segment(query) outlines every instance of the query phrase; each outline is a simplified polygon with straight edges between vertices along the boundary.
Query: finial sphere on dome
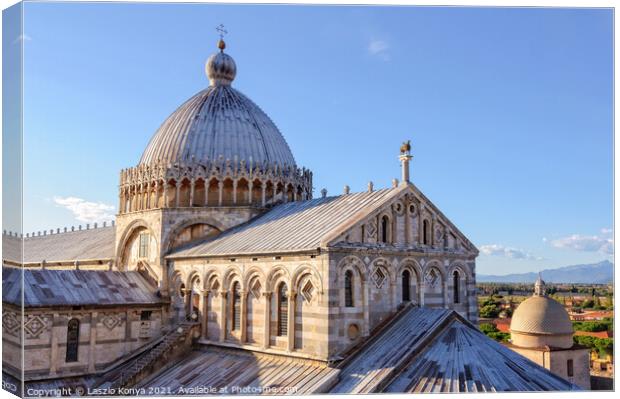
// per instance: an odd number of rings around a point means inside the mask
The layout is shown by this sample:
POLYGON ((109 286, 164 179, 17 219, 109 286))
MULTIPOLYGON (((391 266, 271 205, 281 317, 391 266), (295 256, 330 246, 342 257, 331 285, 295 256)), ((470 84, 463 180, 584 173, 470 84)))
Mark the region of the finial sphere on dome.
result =
POLYGON ((220 41, 220 52, 211 55, 206 62, 205 70, 211 86, 230 85, 236 76, 236 65, 234 59, 229 55, 223 52, 225 45, 222 39, 220 41))

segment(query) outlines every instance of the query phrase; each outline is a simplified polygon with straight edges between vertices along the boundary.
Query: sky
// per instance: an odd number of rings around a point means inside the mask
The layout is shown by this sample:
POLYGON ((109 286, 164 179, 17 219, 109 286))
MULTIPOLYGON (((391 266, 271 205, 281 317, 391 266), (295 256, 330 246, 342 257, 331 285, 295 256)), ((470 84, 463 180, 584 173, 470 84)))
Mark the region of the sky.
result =
POLYGON ((609 9, 410 7, 262 6, 187 4, 111 4, 25 3, 24 33, 9 43, 24 49, 24 205, 23 232, 112 220, 118 205, 119 169, 136 165, 150 138, 166 117, 188 98, 208 86, 203 63, 217 49, 216 25, 225 24, 227 49, 239 68, 233 86, 254 100, 278 125, 299 164, 314 171, 315 197, 325 187, 329 194, 341 194, 344 184, 363 192, 370 180, 378 187, 389 187, 393 177, 400 178, 399 145, 411 139, 413 155, 411 181, 479 248, 478 274, 518 273, 611 259, 613 248, 613 68, 613 12, 609 9))

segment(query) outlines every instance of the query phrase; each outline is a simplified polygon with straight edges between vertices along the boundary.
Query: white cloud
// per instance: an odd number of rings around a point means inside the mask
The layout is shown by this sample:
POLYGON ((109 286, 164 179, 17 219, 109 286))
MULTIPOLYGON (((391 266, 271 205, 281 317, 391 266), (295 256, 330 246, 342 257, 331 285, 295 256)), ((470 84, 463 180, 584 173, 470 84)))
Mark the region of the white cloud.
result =
POLYGON ((519 249, 508 247, 498 244, 490 244, 488 245, 482 245, 480 248, 480 252, 485 255, 496 256, 501 256, 510 258, 515 259, 538 260, 544 260, 544 258, 535 256, 526 251, 519 249))
POLYGON ((105 204, 100 202, 92 202, 76 197, 54 197, 53 200, 57 206, 62 207, 72 212, 75 218, 79 221, 89 223, 101 222, 110 220, 114 218, 114 206, 105 204))
POLYGON ((31 41, 32 39, 31 37, 25 34, 20 34, 13 42, 13 44, 16 44, 22 42, 31 41))
POLYGON ((371 39, 368 45, 368 51, 371 55, 379 57, 385 61, 389 61, 390 57, 387 51, 390 46, 386 41, 377 39, 371 39))
POLYGON ((573 250, 585 252, 598 252, 611 255, 614 251, 614 246, 612 230, 604 227, 599 235, 582 235, 576 234, 552 240, 551 245, 556 248, 572 249, 573 250))

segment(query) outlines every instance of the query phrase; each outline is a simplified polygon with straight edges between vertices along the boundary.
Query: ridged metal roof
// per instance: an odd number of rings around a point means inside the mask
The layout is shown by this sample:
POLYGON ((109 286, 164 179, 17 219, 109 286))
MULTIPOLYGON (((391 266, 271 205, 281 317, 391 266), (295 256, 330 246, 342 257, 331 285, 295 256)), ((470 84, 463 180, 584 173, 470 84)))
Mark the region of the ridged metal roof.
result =
POLYGON ((309 394, 319 390, 337 377, 338 370, 326 366, 318 362, 310 362, 292 357, 265 355, 259 353, 241 350, 228 350, 209 346, 193 351, 170 366, 140 382, 136 388, 146 388, 156 386, 164 386, 175 395, 182 395, 193 390, 202 395, 208 395, 213 392, 204 391, 205 387, 220 393, 227 389, 229 395, 237 393, 233 389, 246 390, 246 395, 256 395, 259 389, 264 389, 267 394, 273 395, 291 392, 297 395, 309 394))
POLYGON ((417 308, 412 306, 404 311, 373 337, 357 352, 344 361, 339 382, 332 387, 329 393, 347 393, 366 394, 376 392, 398 393, 419 392, 453 393, 474 392, 580 390, 576 386, 486 336, 473 325, 453 311, 445 309, 417 308))
MULTIPOLYGON (((389 393, 454 392, 463 393, 467 392, 546 391, 577 391, 582 389, 563 379, 541 366, 535 363, 486 336, 471 324, 453 317, 448 325, 433 332, 434 339, 421 350, 406 367, 400 369, 396 377, 384 391, 389 393)), ((445 309, 439 312, 450 312, 445 309)))
POLYGON ((199 256, 249 254, 283 252, 306 250, 313 250, 321 246, 322 239, 332 232, 338 227, 354 220, 356 216, 381 204, 393 195, 400 192, 403 188, 391 188, 370 192, 366 192, 287 203, 277 206, 265 214, 245 224, 225 232, 211 240, 181 248, 168 256, 172 258, 195 257, 199 256))
POLYGON ((33 307, 64 305, 72 306, 103 305, 148 304, 160 303, 160 299, 156 294, 156 289, 152 286, 137 272, 74 270, 27 269, 8 267, 3 267, 3 274, 2 297, 3 302, 19 305, 21 301, 22 277, 23 272, 24 306, 33 307))
POLYGON ((551 335, 556 334, 568 334, 573 333, 573 328, 568 313, 561 304, 551 298, 544 296, 534 296, 527 299, 520 304, 514 312, 511 322, 510 329, 513 331, 527 333, 551 335))
POLYGON ((266 162, 283 166, 295 166, 296 164, 292 153, 284 138, 272 120, 252 101, 240 92, 228 85, 211 86, 195 95, 183 104, 167 118, 152 138, 141 158, 140 164, 150 164, 160 161, 173 164, 179 162, 214 160, 221 156, 225 159, 235 159, 262 163, 266 162))
MULTIPOLYGON (((38 262, 44 261, 48 262, 59 261, 91 260, 96 259, 105 260, 114 258, 115 228, 112 226, 106 227, 94 228, 63 233, 51 234, 26 238, 23 239, 23 263, 38 262)), ((20 238, 3 235, 3 258, 12 261, 22 263, 20 238)))

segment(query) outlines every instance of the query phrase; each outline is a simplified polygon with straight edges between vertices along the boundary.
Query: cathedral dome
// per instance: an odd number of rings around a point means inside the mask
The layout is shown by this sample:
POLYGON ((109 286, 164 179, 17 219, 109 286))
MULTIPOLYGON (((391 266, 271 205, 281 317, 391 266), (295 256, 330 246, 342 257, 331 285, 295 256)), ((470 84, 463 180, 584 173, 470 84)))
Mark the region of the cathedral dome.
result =
POLYGON ((512 343, 518 346, 527 347, 537 347, 548 346, 553 347, 568 348, 573 345, 572 339, 573 327, 567 312, 561 304, 545 295, 543 290, 544 284, 540 278, 536 284, 536 293, 531 297, 522 302, 514 312, 511 322, 510 327, 512 343))
POLYGON ((168 117, 154 134, 144 152, 138 165, 121 171, 119 190, 119 214, 156 209, 198 207, 243 207, 263 209, 284 202, 312 199, 312 172, 305 168, 298 168, 290 148, 274 123, 258 106, 242 93, 231 87, 238 69, 232 57, 224 52, 225 44, 221 39, 218 45, 220 51, 208 58, 205 67, 210 85, 190 98, 168 117))
POLYGON ((141 165, 160 163, 169 164, 186 164, 192 162, 203 163, 221 158, 246 162, 247 163, 277 165, 281 167, 295 167, 296 163, 292 153, 284 138, 274 123, 254 102, 230 86, 236 75, 236 65, 232 57, 224 52, 224 41, 219 41, 220 52, 210 56, 206 63, 206 72, 211 85, 195 95, 183 104, 167 118, 155 133, 139 161, 141 165))

